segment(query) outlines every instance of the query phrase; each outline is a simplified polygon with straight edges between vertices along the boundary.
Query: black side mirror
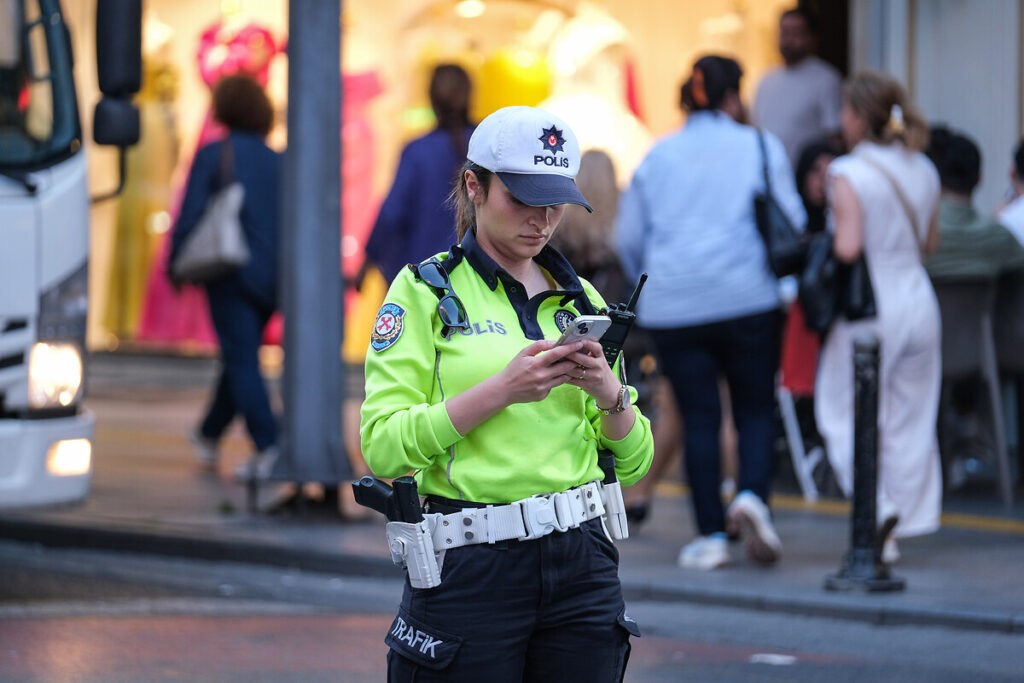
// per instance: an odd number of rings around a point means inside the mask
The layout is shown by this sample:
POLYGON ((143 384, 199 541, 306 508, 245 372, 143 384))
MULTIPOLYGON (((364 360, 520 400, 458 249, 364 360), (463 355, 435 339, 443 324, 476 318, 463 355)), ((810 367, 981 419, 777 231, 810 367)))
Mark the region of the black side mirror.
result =
POLYGON ((137 143, 139 136, 139 115, 130 98, 141 88, 142 65, 141 60, 141 30, 142 8, 141 0, 98 0, 96 19, 96 40, 98 81, 103 97, 97 105, 94 118, 93 137, 96 144, 127 146, 137 143))
POLYGON ((96 28, 97 71, 99 86, 103 96, 96 106, 93 121, 93 139, 98 144, 120 147, 119 181, 115 192, 92 199, 97 202, 116 196, 125 184, 125 148, 138 142, 140 135, 139 111, 131 101, 132 96, 141 88, 142 64, 141 50, 142 36, 142 0, 97 0, 96 28))
POLYGON ((94 112, 93 125, 93 139, 97 144, 124 147, 132 146, 138 142, 140 135, 140 115, 138 109, 127 99, 104 97, 97 104, 94 112))

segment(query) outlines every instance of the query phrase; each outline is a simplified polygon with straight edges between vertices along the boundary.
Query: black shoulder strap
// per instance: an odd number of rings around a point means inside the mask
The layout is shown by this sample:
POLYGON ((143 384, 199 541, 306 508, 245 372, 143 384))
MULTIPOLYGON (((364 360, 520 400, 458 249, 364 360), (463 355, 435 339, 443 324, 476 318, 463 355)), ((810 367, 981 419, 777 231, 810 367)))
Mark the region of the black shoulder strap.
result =
POLYGON ((226 187, 234 181, 234 155, 230 133, 220 142, 219 159, 219 165, 218 190, 226 187))
MULTIPOLYGON (((445 271, 450 277, 455 268, 464 260, 464 251, 457 245, 453 245, 448 253, 448 257, 439 263, 445 271)), ((414 276, 418 282, 422 282, 419 276, 419 266, 423 263, 430 259, 426 259, 418 264, 408 264, 407 267, 412 271, 414 276)), ((439 299, 443 296, 443 293, 435 289, 435 293, 439 299)))
POLYGON ((771 186, 769 170, 768 157, 763 132, 759 127, 756 131, 762 159, 762 167, 766 190, 767 194, 771 195, 771 186))

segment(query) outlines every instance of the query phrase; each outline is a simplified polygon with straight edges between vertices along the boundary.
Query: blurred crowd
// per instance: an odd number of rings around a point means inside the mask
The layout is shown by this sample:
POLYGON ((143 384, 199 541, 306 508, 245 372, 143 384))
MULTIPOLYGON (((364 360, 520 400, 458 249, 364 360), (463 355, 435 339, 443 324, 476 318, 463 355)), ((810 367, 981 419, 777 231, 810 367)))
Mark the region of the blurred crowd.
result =
MULTIPOLYGON (((622 192, 611 155, 595 148, 583 154, 576 183, 595 211, 570 206, 551 243, 610 302, 625 302, 642 272, 650 275, 625 352, 643 412, 652 418, 656 452, 651 472, 627 492, 628 517, 636 526, 651 515, 655 483, 676 466, 686 475, 696 527, 693 540, 679 551, 681 567, 710 570, 736 560, 729 539, 743 537, 751 560, 769 566, 785 548, 772 523, 771 488, 780 467, 795 448, 802 455, 819 445, 827 455, 812 472, 816 487, 850 497, 853 484, 853 338, 869 331, 880 340, 878 521, 879 551, 887 563, 899 561, 897 539, 937 530, 942 497, 1002 450, 1001 393, 985 392, 985 363, 954 373, 944 359, 979 341, 971 320, 1010 318, 1013 308, 996 309, 1024 284, 1024 142, 1006 153, 1012 190, 1005 204, 988 213, 971 204, 980 179, 981 152, 967 133, 938 124, 929 126, 900 83, 881 73, 861 72, 846 78, 818 56, 816 18, 801 8, 780 15, 778 48, 784 63, 762 77, 750 108, 740 97, 744 66, 727 56, 707 55, 694 62, 677 98, 686 122, 653 145, 622 192), (781 278, 772 269, 754 206, 764 200, 805 239, 829 234, 832 254, 845 273, 864 267, 872 306, 857 313, 841 309, 826 331, 809 329, 796 294, 801 272, 781 278), (781 401, 796 415, 799 446, 780 440, 781 401), (951 346, 950 326, 971 330, 960 346, 951 346), (981 297, 963 303, 967 289, 981 297)), ((407 144, 369 239, 359 286, 373 270, 389 282, 402 267, 450 248, 455 217, 447 196, 474 127, 468 115, 472 83, 460 66, 438 65, 430 84, 430 98, 438 128, 407 144)), ((212 462, 223 420, 209 418, 194 438, 206 462, 212 462)), ((354 428, 345 428, 353 471, 364 472, 354 428)), ((255 435, 269 420, 252 417, 241 404, 261 453, 271 437, 255 435)), ((245 339, 256 340, 268 321, 261 316, 245 339)), ((347 414, 358 410, 359 391, 350 389, 347 414)), ((237 374, 252 382, 252 362, 237 374)))
MULTIPOLYGON (((742 67, 726 56, 699 58, 681 89, 680 103, 687 116, 685 124, 654 146, 636 172, 622 200, 614 234, 620 259, 630 277, 647 270, 652 281, 639 310, 639 321, 653 341, 659 375, 672 391, 658 394, 655 410, 656 460, 651 475, 633 491, 633 520, 641 522, 648 511, 651 487, 675 453, 680 433, 697 527, 696 539, 680 551, 681 566, 710 570, 732 560, 727 541, 746 523, 757 533, 744 535, 750 557, 767 565, 779 557, 783 545, 771 525, 770 488, 778 460, 780 402, 789 401, 799 428, 785 450, 803 455, 819 444, 827 454, 811 481, 850 497, 853 485, 853 339, 871 331, 881 342, 877 511, 879 552, 886 563, 899 561, 896 539, 937 530, 943 492, 963 485, 969 473, 1001 461, 1007 478, 1000 392, 981 390, 998 382, 984 362, 964 366, 963 359, 983 347, 985 327, 972 323, 1020 317, 1009 302, 995 314, 996 301, 1012 301, 1021 287, 1015 275, 1022 267, 1020 179, 1023 143, 1015 149, 1010 174, 1014 197, 992 214, 981 213, 970 200, 980 180, 981 152, 968 135, 939 124, 929 127, 899 83, 881 73, 861 72, 846 79, 816 55, 816 18, 796 8, 780 15, 779 48, 784 64, 762 78, 750 114, 739 97, 742 67), (825 331, 807 329, 793 282, 806 276, 777 279, 769 268, 753 202, 765 192, 805 237, 827 232, 844 274, 864 263, 871 307, 855 313, 847 305, 825 331), (949 326, 967 331, 953 339, 949 326)), ((846 291, 861 286, 847 279, 846 291)), ((794 471, 804 466, 794 455, 794 471)))
MULTIPOLYGON (((899 560, 896 538, 932 532, 938 527, 942 492, 963 484, 968 471, 993 454, 979 442, 992 441, 979 379, 971 374, 943 384, 940 301, 943 283, 983 282, 990 286, 1024 267, 1024 166, 1024 143, 1016 151, 1010 174, 1015 197, 991 216, 974 208, 970 196, 980 180, 980 151, 967 134, 941 125, 928 126, 900 83, 880 73, 862 72, 847 79, 817 55, 817 19, 801 8, 780 15, 778 45, 783 64, 762 77, 751 108, 740 97, 743 66, 726 56, 708 55, 697 60, 679 91, 685 124, 653 145, 622 194, 611 155, 596 148, 584 153, 576 183, 595 209, 593 214, 570 206, 551 243, 611 302, 625 301, 642 271, 650 276, 637 310, 638 322, 626 347, 630 381, 638 386, 641 406, 654 424, 655 460, 649 475, 627 491, 628 516, 635 526, 650 516, 655 484, 675 467, 684 472, 696 521, 695 539, 679 552, 680 566, 709 570, 733 561, 729 540, 743 537, 751 559, 769 565, 780 557, 784 545, 772 526, 771 485, 795 444, 782 447, 779 400, 789 401, 797 419, 801 455, 819 445, 827 453, 811 474, 817 487, 841 495, 852 495, 853 395, 852 338, 870 330, 881 340, 878 514, 880 552, 887 563, 899 560), (875 308, 863 317, 841 312, 825 332, 807 329, 795 292, 800 274, 779 279, 768 266, 766 245, 756 224, 754 199, 766 192, 795 228, 808 236, 830 232, 835 256, 842 265, 865 261, 875 308)), ((465 113, 471 85, 457 67, 445 64, 435 71, 430 94, 439 122, 437 130, 407 146, 371 237, 369 257, 391 279, 395 263, 415 262, 448 247, 452 220, 440 179, 449 177, 472 126, 465 113), (424 226, 394 219, 396 209, 428 206, 413 212, 424 226), (419 232, 403 238, 395 233, 398 224, 419 232)))

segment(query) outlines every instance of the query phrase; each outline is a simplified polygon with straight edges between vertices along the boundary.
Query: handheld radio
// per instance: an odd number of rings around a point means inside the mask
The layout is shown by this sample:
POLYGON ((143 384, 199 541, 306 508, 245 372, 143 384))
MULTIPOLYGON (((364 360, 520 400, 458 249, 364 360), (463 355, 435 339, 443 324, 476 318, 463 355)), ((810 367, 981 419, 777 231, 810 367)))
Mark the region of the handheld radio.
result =
POLYGON ((643 272, 627 304, 613 304, 600 312, 608 317, 613 321, 611 325, 601 338, 601 343, 606 361, 611 367, 618 357, 623 344, 635 321, 636 317, 634 310, 642 288, 648 276, 643 272))

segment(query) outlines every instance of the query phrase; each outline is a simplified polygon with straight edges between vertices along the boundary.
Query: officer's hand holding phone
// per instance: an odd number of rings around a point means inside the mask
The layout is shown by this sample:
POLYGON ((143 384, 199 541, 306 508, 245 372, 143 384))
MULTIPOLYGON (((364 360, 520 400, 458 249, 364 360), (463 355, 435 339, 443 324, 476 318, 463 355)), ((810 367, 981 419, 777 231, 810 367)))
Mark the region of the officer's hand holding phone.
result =
MULTIPOLYGON (((621 385, 604 360, 599 338, 611 323, 606 316, 596 316, 606 321, 593 327, 584 320, 559 340, 541 340, 528 345, 512 358, 503 370, 466 391, 447 400, 449 416, 460 435, 464 434, 508 405, 542 401, 554 387, 569 383, 575 384, 592 396, 602 405, 616 402, 621 385)), ((607 434, 613 438, 622 438, 632 425, 632 417, 621 436, 607 434)), ((578 321, 589 316, 579 316, 578 321)))
POLYGON ((622 383, 605 361, 600 343, 596 340, 588 340, 583 342, 583 347, 580 351, 570 355, 567 359, 576 363, 570 371, 569 383, 581 388, 595 399, 599 407, 613 407, 618 401, 618 396, 622 383))
POLYGON ((559 346, 576 341, 584 341, 584 347, 569 358, 577 363, 569 372, 568 381, 582 389, 599 401, 610 396, 611 404, 617 402, 618 394, 621 384, 611 371, 607 363, 594 362, 603 358, 602 348, 599 342, 612 323, 611 319, 604 315, 584 315, 576 318, 571 322, 557 342, 559 346))
POLYGON ((569 381, 569 374, 578 364, 566 358, 583 350, 583 342, 576 342, 557 347, 555 340, 540 340, 527 346, 514 356, 502 370, 446 400, 445 405, 453 426, 462 435, 467 435, 472 429, 510 405, 517 403, 528 403, 543 400, 553 388, 569 381))
POLYGON ((532 402, 542 400, 547 396, 551 389, 567 382, 577 364, 566 358, 583 350, 583 341, 577 341, 559 346, 552 340, 539 340, 522 349, 494 379, 498 381, 501 390, 507 397, 507 404, 532 402))
MULTIPOLYGON (((583 390, 594 399, 598 409, 610 410, 618 406, 620 399, 620 392, 629 391, 612 370, 605 359, 602 346, 598 341, 588 340, 583 342, 583 349, 568 356, 568 360, 576 363, 572 370, 569 382, 583 390)), ((629 408, 613 414, 606 414, 601 417, 601 430, 606 439, 619 440, 626 437, 633 427, 636 417, 636 412, 629 408)), ((628 403, 622 404, 628 407, 628 403)))

